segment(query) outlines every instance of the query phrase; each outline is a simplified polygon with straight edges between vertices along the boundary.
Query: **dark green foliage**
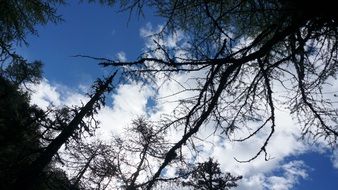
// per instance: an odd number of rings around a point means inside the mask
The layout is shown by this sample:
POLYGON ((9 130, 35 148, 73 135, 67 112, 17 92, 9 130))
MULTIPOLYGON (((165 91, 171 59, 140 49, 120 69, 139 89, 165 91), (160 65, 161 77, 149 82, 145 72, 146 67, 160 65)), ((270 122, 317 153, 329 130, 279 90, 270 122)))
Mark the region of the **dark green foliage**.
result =
MULTIPOLYGON (((24 186, 29 189, 62 189, 94 186, 103 189, 113 178, 120 184, 113 184, 120 188, 135 189, 142 188, 151 189, 157 184, 177 180, 188 175, 177 176, 172 179, 162 178, 163 171, 168 166, 177 166, 179 161, 186 162, 181 148, 185 146, 194 149, 194 138, 202 126, 210 121, 215 124, 215 133, 228 136, 240 129, 248 128, 248 136, 237 140, 244 141, 263 131, 267 136, 260 149, 248 162, 263 154, 268 159, 267 146, 277 126, 275 122, 275 102, 279 99, 275 97, 274 84, 280 84, 288 94, 287 101, 277 103, 288 107, 299 119, 300 123, 304 124, 302 136, 309 134, 316 138, 322 138, 332 145, 336 145, 338 134, 337 127, 328 121, 336 118, 337 110, 332 107, 332 102, 323 99, 322 90, 329 78, 336 76, 337 67, 338 27, 337 17, 332 11, 326 10, 320 4, 318 12, 315 5, 303 6, 307 1, 251 0, 236 1, 232 0, 217 1, 213 0, 208 1, 158 0, 141 1, 137 0, 120 0, 121 9, 139 10, 140 14, 145 5, 154 7, 158 15, 168 20, 163 29, 157 36, 160 42, 176 32, 184 32, 187 46, 167 47, 155 41, 156 46, 150 53, 133 62, 119 62, 103 59, 103 66, 123 67, 119 76, 133 77, 145 81, 149 78, 154 79, 164 72, 198 73, 196 89, 185 88, 186 91, 198 91, 198 95, 185 99, 181 99, 172 116, 155 127, 142 119, 136 120, 125 139, 117 137, 111 146, 81 144, 81 138, 86 131, 90 136, 98 124, 94 116, 104 103, 104 92, 112 90, 109 84, 113 78, 96 82, 87 104, 81 107, 51 110, 48 118, 45 112, 29 104, 29 98, 27 94, 20 91, 18 87, 26 82, 37 82, 41 77, 41 62, 29 63, 11 50, 14 44, 24 42, 27 34, 36 34, 36 25, 60 21, 55 8, 62 0, 43 1, 39 0, 0 0, 0 62, 0 133, 0 170, 1 188, 6 189, 9 184, 16 182, 16 187, 24 186), (68 146, 71 156, 83 159, 78 164, 76 174, 71 182, 67 178, 66 174, 52 165, 53 161, 62 145, 66 145, 73 139, 76 146, 68 146), (182 138, 173 143, 166 143, 165 133, 173 128, 183 131, 182 138), (248 127, 249 122, 258 122, 257 128, 248 127), (189 52, 181 57, 177 57, 176 51, 189 52), (153 52, 163 54, 165 57, 153 57, 153 52)), ((235 177, 228 173, 222 173, 217 162, 211 160, 197 165, 185 184, 197 189, 228 189, 235 186, 240 177, 235 177)), ((102 4, 113 5, 115 0, 98 0, 102 4)), ((321 4, 332 5, 327 0, 321 4)))
POLYGON ((1 76, 15 80, 17 84, 21 84, 23 82, 36 82, 41 76, 41 69, 42 63, 39 61, 35 61, 30 63, 14 51, 15 46, 20 45, 22 42, 26 44, 25 39, 26 35, 29 34, 37 35, 36 27, 39 25, 44 25, 50 22, 56 23, 61 21, 61 17, 56 12, 56 7, 61 4, 63 4, 63 0, 1 0, 0 3, 0 74, 1 76), (26 81, 28 76, 31 81, 26 81))
MULTIPOLYGON (((0 77, 0 189, 9 189, 9 186, 13 184, 24 168, 31 164, 38 156, 43 149, 41 145, 42 137, 39 128, 40 124, 39 122, 44 119, 45 112, 36 107, 29 104, 29 95, 19 90, 17 85, 14 84, 10 81, 0 77)), ((46 190, 67 189, 67 184, 71 184, 70 183, 63 171, 55 170, 51 165, 44 170, 42 183, 41 183, 35 187, 39 190, 46 190)))
POLYGON ((230 188, 237 187, 237 181, 241 179, 243 177, 241 176, 233 176, 229 173, 222 173, 221 169, 219 167, 219 163, 212 160, 214 159, 210 158, 209 159, 209 160, 205 162, 202 163, 198 163, 196 169, 192 172, 191 177, 188 181, 189 182, 184 182, 183 185, 188 186, 190 186, 197 190, 229 190, 230 188))
MULTIPOLYGON (((94 90, 95 93, 90 96, 90 100, 84 105, 77 110, 75 110, 74 114, 69 119, 68 115, 68 111, 65 112, 66 125, 54 138, 49 140, 50 142, 40 153, 37 157, 32 163, 23 168, 16 181, 12 188, 17 189, 23 187, 27 189, 31 190, 35 189, 37 185, 43 180, 43 175, 48 166, 52 161, 55 156, 57 156, 59 149, 64 145, 75 135, 77 136, 75 140, 80 140, 80 137, 78 137, 77 132, 83 130, 82 128, 88 132, 90 132, 90 126, 93 124, 90 122, 85 123, 84 119, 89 117, 89 120, 93 119, 94 116, 92 114, 96 113, 99 108, 98 104, 103 99, 104 93, 111 89, 110 85, 116 73, 115 73, 103 81, 102 80, 94 90)), ((96 126, 96 123, 93 123, 94 127, 96 126)), ((51 128, 54 126, 50 126, 51 128)))
POLYGON ((10 64, 8 66, 1 74, 2 74, 7 78, 12 81, 15 85, 19 85, 25 83, 37 83, 41 80, 42 76, 42 62, 38 61, 34 61, 33 63, 27 63, 25 59, 24 61, 22 58, 14 59, 13 58, 13 62, 10 64))
MULTIPOLYGON (((30 105, 28 93, 20 90, 16 80, 12 81, 6 79, 0 76, 0 189, 8 189, 11 185, 15 184, 14 189, 25 187, 25 189, 67 189, 71 187, 76 188, 67 178, 63 171, 55 169, 51 164, 55 161, 51 160, 57 153, 58 149, 72 138, 78 142, 85 131, 90 134, 92 130, 92 126, 96 127, 97 123, 93 122, 93 114, 97 113, 97 109, 99 109, 99 100, 103 101, 102 94, 108 89, 113 76, 109 77, 105 82, 98 84, 94 94, 89 102, 84 107, 71 109, 67 108, 43 111, 35 106, 30 105), (89 118, 84 122, 83 117, 89 118), (54 136, 58 133, 62 134, 56 137, 54 136)), ((24 80, 31 81, 32 75, 28 75, 24 80)), ((16 71, 21 74, 22 67, 18 67, 16 71)), ((12 78, 8 71, 7 78, 12 78)))
MULTIPOLYGON (((49 1, 39 0, 2 0, 0 3, 0 189, 9 189, 9 185, 13 184, 24 168, 31 164, 38 156, 42 149, 42 135, 40 129, 40 122, 47 119, 44 111, 35 106, 30 105, 30 98, 28 93, 21 90, 20 88, 27 83, 38 83, 42 75, 42 62, 36 61, 30 63, 14 51, 13 47, 24 42, 27 34, 37 34, 36 25, 44 25, 50 22, 57 22, 61 21, 60 17, 56 15, 56 6, 64 1, 60 0, 53 0, 49 1)), ((68 179, 56 173, 48 166, 43 175, 54 176, 45 180, 45 182, 62 180, 65 184, 68 179)), ((44 184, 37 184, 37 188, 42 190, 53 189, 44 184)))
POLYGON ((53 22, 55 23, 61 21, 61 17, 57 15, 56 10, 56 6, 63 3, 63 0, 2 0, 0 3, 0 41, 1 48, 5 44, 15 42, 20 42, 25 41, 26 33, 37 34, 35 27, 38 25, 44 25, 49 22, 53 22))
POLYGON ((10 183, 21 167, 30 163, 39 149, 39 136, 36 124, 33 122, 40 110, 35 107, 31 107, 29 104, 29 99, 28 94, 18 91, 17 87, 4 78, 0 77, 0 181, 0 187, 6 187, 6 184, 10 183))

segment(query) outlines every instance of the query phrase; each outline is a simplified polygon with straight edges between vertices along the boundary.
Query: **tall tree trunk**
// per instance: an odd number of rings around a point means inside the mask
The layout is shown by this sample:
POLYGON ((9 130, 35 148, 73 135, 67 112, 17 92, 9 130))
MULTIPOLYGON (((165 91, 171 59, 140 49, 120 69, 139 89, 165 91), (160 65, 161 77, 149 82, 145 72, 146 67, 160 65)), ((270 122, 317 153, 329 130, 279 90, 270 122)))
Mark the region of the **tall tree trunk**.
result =
POLYGON ((20 189, 33 190, 36 185, 39 181, 43 170, 51 161, 54 155, 56 155, 61 146, 69 139, 78 128, 79 125, 86 114, 92 111, 94 105, 100 98, 109 88, 110 83, 111 84, 112 80, 116 73, 108 78, 102 85, 97 88, 95 93, 93 97, 87 103, 73 119, 62 131, 46 148, 31 165, 24 169, 22 173, 18 177, 15 184, 14 183, 13 189, 20 189))

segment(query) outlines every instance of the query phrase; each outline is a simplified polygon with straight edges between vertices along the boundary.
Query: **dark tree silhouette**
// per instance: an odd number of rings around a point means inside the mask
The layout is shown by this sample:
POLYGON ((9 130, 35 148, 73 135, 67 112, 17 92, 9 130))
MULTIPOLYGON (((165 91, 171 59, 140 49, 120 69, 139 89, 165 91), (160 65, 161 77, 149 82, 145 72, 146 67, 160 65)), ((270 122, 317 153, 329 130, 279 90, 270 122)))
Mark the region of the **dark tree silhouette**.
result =
POLYGON ((50 22, 56 23, 62 21, 61 17, 57 15, 56 10, 56 6, 63 3, 63 0, 52 0, 48 1, 42 0, 29 1, 25 0, 20 1, 12 0, 4 0, 0 2, 0 11, 1 35, 1 45, 8 43, 19 42, 25 42, 25 38, 28 33, 33 34, 37 34, 35 27, 40 24, 44 25, 50 22))
MULTIPOLYGON (((131 189, 152 189, 161 182, 175 181, 191 175, 190 185, 200 185, 208 189, 224 187, 223 180, 229 179, 234 185, 239 178, 228 175, 221 176, 217 163, 211 161, 199 164, 194 172, 178 174, 172 178, 165 178, 164 171, 167 166, 178 166, 186 161, 180 150, 186 145, 194 149, 194 140, 199 130, 208 122, 214 124, 215 133, 228 138, 239 130, 247 129, 247 136, 233 140, 244 141, 258 134, 266 134, 265 140, 256 154, 244 161, 251 161, 262 154, 268 160, 267 146, 277 127, 276 120, 276 108, 280 105, 286 106, 303 126, 303 137, 323 139, 330 145, 336 146, 338 137, 336 105, 324 90, 337 76, 338 45, 337 40, 338 26, 336 13, 328 7, 334 7, 332 2, 325 0, 318 4, 309 3, 305 1, 277 0, 209 1, 203 0, 189 1, 177 0, 121 1, 122 9, 136 10, 141 14, 143 6, 152 6, 158 14, 168 20, 159 33, 153 36, 155 47, 146 52, 136 61, 124 62, 95 57, 103 67, 114 67, 122 72, 120 82, 126 78, 140 80, 148 83, 155 82, 161 77, 169 79, 176 74, 188 74, 197 84, 193 87, 181 83, 183 90, 174 94, 191 91, 193 95, 181 100, 171 116, 153 126, 139 119, 130 130, 132 134, 130 139, 116 138, 112 146, 105 147, 101 144, 87 145, 79 140, 84 131, 90 132, 90 128, 83 119, 87 117, 90 121, 104 99, 103 93, 107 91, 114 75, 103 81, 98 82, 89 102, 80 108, 65 108, 58 110, 39 111, 28 105, 28 98, 18 92, 18 86, 27 82, 36 82, 41 76, 41 62, 29 63, 11 49, 14 42, 24 42, 26 33, 35 33, 35 25, 60 21, 53 6, 64 1, 24 1, 6 0, 0 2, 0 22, 1 26, 0 47, 0 77, 1 87, 14 93, 9 95, 0 90, 0 95, 13 104, 0 100, 1 106, 8 106, 9 112, 1 108, 0 112, 5 119, 0 121, 3 132, 13 134, 9 126, 11 122, 21 129, 28 126, 38 127, 18 134, 18 139, 33 136, 40 136, 26 141, 30 148, 40 150, 36 154, 32 151, 25 152, 23 148, 14 144, 10 147, 5 144, 0 154, 16 157, 12 150, 17 147, 24 152, 25 161, 15 167, 22 167, 22 174, 16 170, 10 175, 19 177, 5 177, 10 170, 0 171, 1 178, 11 180, 5 183, 14 183, 12 189, 33 189, 38 180, 46 180, 47 188, 82 188, 84 180, 89 179, 100 189, 106 189, 107 180, 116 180, 118 188, 131 189), (73 155, 82 155, 84 162, 78 165, 76 174, 71 185, 63 172, 49 167, 61 146, 67 144, 72 137, 81 149, 72 148, 73 155), (167 144, 163 135, 172 128, 182 131, 181 139, 173 144, 167 144), (174 47, 163 42, 168 36, 182 33, 186 37, 174 47), (280 90, 287 92, 287 98, 281 98, 280 90), (248 127, 252 121, 258 124, 254 129, 248 127), (11 120, 9 116, 12 112, 16 116, 11 120), (49 111, 53 116, 47 118, 49 111), (43 147, 37 143, 42 141, 43 147), (209 176, 215 176, 214 181, 209 176), (42 131, 35 129, 41 127, 42 131)), ((1 140, 11 145, 12 141, 1 135, 1 140)), ((114 4, 114 0, 102 0, 101 3, 114 4)), ((5 159, 1 167, 8 163, 5 159)))
POLYGON ((89 130, 91 122, 86 123, 83 119, 87 117, 88 118, 93 118, 93 115, 97 113, 98 109, 100 109, 100 104, 104 104, 104 93, 111 90, 110 86, 114 77, 116 72, 104 80, 98 80, 94 86, 95 92, 90 96, 90 100, 82 107, 78 111, 62 130, 48 145, 38 156, 32 163, 24 168, 14 184, 13 189, 19 189, 25 186, 25 189, 34 189, 34 185, 39 181, 39 178, 43 171, 46 166, 51 162, 53 157, 57 155, 58 150, 73 136, 81 129, 89 130))
POLYGON ((220 168, 219 167, 219 163, 215 162, 212 158, 209 158, 209 160, 205 162, 201 163, 198 163, 196 169, 192 172, 191 177, 188 182, 185 182, 184 185, 193 187, 194 189, 207 190, 227 190, 234 187, 237 187, 237 181, 241 179, 243 177, 239 176, 235 177, 228 173, 223 174, 220 168))
POLYGON ((168 120, 165 126, 181 127, 184 132, 181 139, 169 149, 159 168, 148 185, 147 189, 151 189, 165 167, 173 161, 177 153, 182 147, 192 140, 201 127, 207 122, 212 121, 215 125, 215 132, 229 136, 238 130, 249 129, 248 123, 253 121, 260 124, 254 129, 248 130, 248 135, 236 141, 244 141, 260 133, 268 131, 264 142, 256 154, 244 161, 248 162, 263 154, 266 160, 270 159, 266 149, 276 129, 276 105, 282 105, 289 108, 290 112, 297 117, 303 128, 303 137, 311 137, 315 140, 321 138, 333 147, 337 144, 338 131, 336 123, 337 113, 332 97, 326 95, 323 91, 336 78, 338 50, 337 35, 338 24, 337 17, 332 7, 332 2, 326 1, 319 4, 313 3, 309 4, 304 1, 253 0, 235 1, 184 1, 180 0, 168 1, 127 1, 123 6, 130 10, 137 9, 141 11, 144 6, 152 6, 159 15, 167 19, 167 22, 159 33, 152 36, 157 46, 145 53, 137 60, 129 62, 116 61, 103 58, 95 58, 103 67, 119 67, 124 69, 126 76, 138 79, 152 81, 164 76, 169 78, 176 73, 189 73, 197 83, 197 87, 192 88, 188 85, 181 84, 183 90, 179 93, 187 91, 198 92, 197 95, 179 100, 180 104, 173 113, 178 113, 168 120), (168 35, 174 35, 180 31, 185 37, 184 42, 179 42, 175 47, 162 43, 168 35), (287 97, 283 99, 277 91, 283 91, 287 92, 287 97), (305 2, 309 6, 303 6, 305 2))
MULTIPOLYGON (((66 160, 64 160, 66 167, 73 172, 73 185, 82 189, 95 189, 99 190, 110 189, 125 189, 130 190, 145 189, 152 178, 153 172, 157 170, 156 166, 163 160, 170 145, 165 139, 165 130, 155 125, 151 122, 141 117, 133 121, 131 125, 122 136, 114 137, 111 143, 105 143, 99 140, 92 140, 88 143, 80 142, 76 142, 67 146, 67 150, 64 152, 66 160)), ((210 185, 208 180, 212 180, 211 189, 225 189, 237 186, 237 181, 242 177, 234 177, 229 173, 223 174, 219 168, 219 164, 211 159, 208 162, 195 164, 183 161, 182 156, 177 155, 175 161, 169 164, 170 166, 178 169, 175 177, 169 177, 164 175, 156 179, 156 185, 155 189, 170 188, 178 189, 185 186, 193 187, 197 189, 205 186, 207 189, 210 185), (203 176, 209 176, 209 179, 203 181, 203 176)))
POLYGON ((96 127, 98 123, 93 116, 104 102, 104 97, 103 93, 111 90, 110 84, 115 74, 102 81, 98 80, 93 87, 95 91, 90 96, 91 100, 85 105, 79 108, 71 108, 65 107, 60 109, 50 108, 46 111, 40 109, 36 106, 31 106, 29 102, 29 92, 23 92, 20 88, 25 86, 26 83, 38 83, 41 78, 42 63, 38 60, 30 63, 14 51, 15 46, 23 44, 27 44, 25 38, 27 34, 37 35, 36 25, 44 25, 50 22, 57 23, 61 21, 61 17, 57 15, 55 6, 63 4, 64 0, 50 0, 52 1, 38 0, 31 1, 25 0, 2 0, 0 4, 0 107, 0 128, 1 132, 0 139, 1 148, 0 153, 1 157, 0 164, 1 171, 0 173, 1 189, 68 189, 77 186, 71 184, 64 172, 53 167, 54 162, 53 157, 58 158, 58 151, 62 145, 66 144, 70 139, 79 140, 84 132, 92 133, 91 126, 96 127))
MULTIPOLYGON (((74 179, 74 184, 80 184, 80 186, 86 188, 93 187, 94 189, 119 188, 131 190, 144 188, 149 180, 154 169, 154 163, 158 163, 164 158, 164 154, 169 146, 165 141, 164 138, 163 130, 153 125, 148 121, 143 118, 139 118, 134 120, 131 126, 125 132, 124 136, 114 136, 111 143, 109 144, 94 140, 92 143, 72 145, 66 152, 67 158, 69 158, 67 166, 68 167, 75 171, 74 179)), ((163 181, 170 180, 172 179, 159 179, 163 181)))
POLYGON ((107 188, 112 179, 116 174, 116 168, 115 163, 116 155, 115 157, 114 147, 101 141, 97 139, 94 139, 89 142, 75 141, 69 144, 64 152, 66 159, 64 161, 65 166, 71 171, 72 181, 72 185, 81 189, 93 189, 102 190, 107 188))
POLYGON ((37 82, 37 77, 22 78, 30 74, 33 76, 41 77, 41 62, 37 61, 30 64, 20 55, 13 50, 16 45, 27 44, 25 40, 27 34, 37 35, 36 26, 39 25, 44 25, 50 22, 57 23, 61 21, 61 17, 57 15, 55 6, 63 3, 63 0, 52 0, 48 1, 42 0, 36 0, 32 1, 24 0, 19 1, 15 0, 1 0, 0 5, 0 75, 5 75, 11 79, 15 80, 19 84, 26 81, 22 79, 31 80, 25 82, 37 82))
MULTIPOLYGON (((16 181, 17 176, 21 175, 22 169, 32 164, 33 160, 35 160, 43 149, 42 138, 45 135, 40 131, 41 127, 41 121, 46 119, 45 116, 45 112, 34 105, 30 105, 29 93, 25 92, 20 89, 16 80, 12 80, 4 77, 11 77, 12 76, 10 72, 4 76, 0 76, 0 158, 0 189, 13 189, 9 187, 16 181)), ((41 178, 43 179, 43 183, 36 184, 36 189, 40 190, 69 189, 70 187, 70 182, 63 171, 55 169, 52 162, 44 170, 41 174, 41 178)), ((28 73, 20 71, 21 67, 15 68, 18 72, 26 75, 23 79, 30 81, 29 77, 35 77, 28 73)))
POLYGON ((34 158, 33 152, 36 152, 39 148, 39 140, 38 136, 37 125, 34 121, 36 115, 34 115, 40 111, 38 109, 29 105, 29 98, 27 94, 18 90, 16 85, 13 84, 8 80, 0 76, 0 159, 0 189, 6 189, 8 185, 12 182, 14 177, 18 174, 20 167, 30 163, 30 158, 34 158))

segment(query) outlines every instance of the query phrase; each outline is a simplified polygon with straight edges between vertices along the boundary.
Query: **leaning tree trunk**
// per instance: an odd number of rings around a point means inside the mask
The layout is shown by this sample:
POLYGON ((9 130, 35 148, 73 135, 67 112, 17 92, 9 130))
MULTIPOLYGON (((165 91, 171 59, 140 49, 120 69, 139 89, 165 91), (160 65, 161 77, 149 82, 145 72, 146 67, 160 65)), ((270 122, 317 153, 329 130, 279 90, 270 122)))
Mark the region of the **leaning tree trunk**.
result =
POLYGON ((31 165, 24 169, 22 173, 18 177, 12 189, 20 189, 33 190, 35 186, 39 183, 39 180, 44 169, 51 161, 54 155, 56 155, 61 146, 71 137, 78 128, 79 125, 86 114, 92 111, 94 104, 98 102, 103 94, 108 90, 113 78, 116 74, 112 74, 101 86, 100 85, 93 96, 80 111, 72 120, 62 131, 45 149, 31 165))

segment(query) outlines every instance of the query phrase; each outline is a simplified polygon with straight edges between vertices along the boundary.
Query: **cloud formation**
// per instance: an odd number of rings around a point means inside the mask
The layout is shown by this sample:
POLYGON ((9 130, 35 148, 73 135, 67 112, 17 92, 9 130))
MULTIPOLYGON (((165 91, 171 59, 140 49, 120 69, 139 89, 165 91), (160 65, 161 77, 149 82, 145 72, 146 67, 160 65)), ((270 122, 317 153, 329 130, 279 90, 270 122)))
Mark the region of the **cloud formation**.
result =
MULTIPOLYGON (((292 157, 308 152, 312 147, 299 140, 300 129, 290 115, 288 111, 281 106, 277 105, 278 109, 276 113, 276 130, 267 148, 271 159, 267 161, 261 156, 249 163, 240 163, 235 160, 234 157, 240 160, 248 160, 258 151, 264 142, 265 138, 264 133, 254 136, 250 140, 243 142, 234 142, 220 135, 212 135, 214 130, 212 121, 203 127, 196 136, 205 140, 196 143, 203 148, 197 161, 205 161, 210 156, 214 157, 220 164, 223 170, 239 175, 244 175, 239 187, 240 190, 259 189, 287 190, 293 188, 302 179, 307 179, 308 176, 307 171, 309 169, 303 161, 292 159, 292 157)), ((108 140, 112 134, 119 134, 123 132, 125 127, 129 125, 137 116, 147 116, 152 120, 159 120, 165 114, 172 114, 178 103, 176 100, 189 97, 194 96, 195 92, 183 90, 187 87, 192 88, 197 85, 195 80, 190 80, 197 74, 172 74, 172 80, 158 79, 157 83, 161 84, 161 88, 155 90, 149 86, 133 82, 121 85, 116 89, 116 93, 110 95, 113 101, 101 109, 98 114, 97 119, 102 123, 96 134, 101 138, 108 140), (150 99, 154 99, 151 111, 148 109, 150 99)), ((52 84, 45 78, 40 84, 31 87, 34 91, 31 102, 44 108, 48 107, 51 103, 56 106, 69 105, 80 105, 82 101, 84 103, 89 100, 81 91, 72 89, 63 85, 56 84, 52 84)), ((161 41, 160 44, 166 44, 173 47, 182 41, 182 34, 178 34, 167 38, 167 41, 161 41)), ((146 28, 141 29, 140 34, 145 37, 154 33, 153 27, 149 24, 146 28)), ((181 138, 182 134, 174 130, 170 137, 170 141, 175 142, 181 138)), ((332 162, 334 167, 338 168, 338 151, 335 151, 332 156, 332 162)), ((126 57, 124 52, 120 52, 116 55, 120 61, 125 61, 126 57)), ((154 45, 151 39, 145 43, 148 48, 154 45)), ((170 173, 175 174, 174 168, 170 168, 170 173)), ((179 52, 181 57, 186 52, 179 52)), ((78 87, 83 89, 83 84, 78 87)), ((157 54, 159 57, 164 55, 157 54)), ((158 31, 161 27, 156 28, 158 31)))
MULTIPOLYGON (((240 190, 259 189, 268 189, 285 190, 290 189, 302 179, 307 179, 307 170, 306 163, 298 160, 286 159, 307 152, 310 148, 302 142, 297 135, 299 133, 298 129, 288 113, 284 110, 279 110, 278 112, 276 133, 270 142, 268 148, 271 159, 266 162, 262 156, 249 163, 239 163, 235 161, 234 157, 244 160, 249 158, 257 152, 264 139, 259 136, 255 136, 249 141, 240 143, 227 140, 218 136, 209 136, 212 132, 212 124, 209 124, 201 129, 198 136, 207 141, 198 143, 205 149, 200 154, 200 161, 207 159, 210 155, 219 161, 223 170, 231 172, 237 175, 244 175, 239 187, 240 190)), ((111 137, 112 133, 119 134, 123 132, 124 128, 130 124, 137 116, 148 115, 149 118, 156 119, 160 118, 164 114, 170 114, 174 108, 176 103, 171 101, 172 96, 157 100, 157 104, 153 105, 155 111, 151 111, 147 110, 147 104, 150 98, 156 96, 156 98, 169 94, 181 88, 177 81, 186 81, 185 77, 177 75, 176 82, 172 81, 163 86, 160 90, 155 92, 152 88, 133 82, 128 84, 120 85, 114 94, 110 95, 113 100, 113 103, 107 105, 100 110, 97 118, 101 123, 100 127, 97 132, 98 136, 107 140, 111 137)), ((56 106, 69 105, 79 105, 89 100, 81 91, 58 84, 51 84, 46 78, 38 85, 30 87, 36 92, 32 94, 32 103, 36 104, 44 108, 48 107, 51 103, 56 106)), ((332 163, 338 169, 337 151, 332 156, 332 163)), ((176 136, 170 140, 177 141, 181 136, 176 136)), ((186 96, 187 94, 181 94, 178 96, 186 96)))
POLYGON ((126 55, 126 53, 122 51, 121 51, 116 54, 117 58, 119 61, 123 62, 127 60, 126 55))

